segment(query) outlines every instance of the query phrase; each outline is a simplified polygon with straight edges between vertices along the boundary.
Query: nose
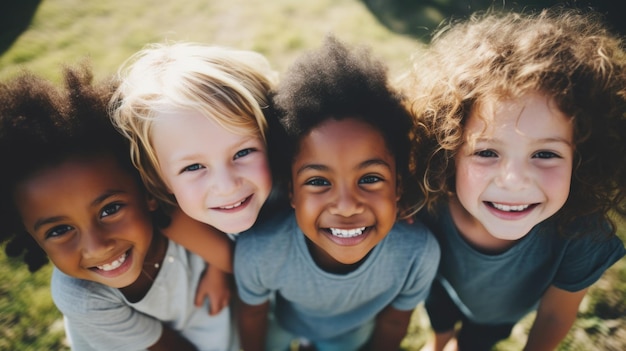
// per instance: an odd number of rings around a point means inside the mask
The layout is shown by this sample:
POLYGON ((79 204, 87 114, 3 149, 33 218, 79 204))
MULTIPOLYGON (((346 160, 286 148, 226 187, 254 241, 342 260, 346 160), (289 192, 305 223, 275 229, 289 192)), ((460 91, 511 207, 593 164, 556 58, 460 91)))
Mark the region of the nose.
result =
POLYGON ((114 240, 110 239, 105 231, 101 230, 97 228, 90 228, 90 229, 82 231, 81 236, 81 249, 85 258, 92 259, 99 259, 106 255, 110 251, 114 249, 114 240))
POLYGON ((330 213, 334 215, 339 215, 344 217, 348 217, 362 213, 364 209, 364 204, 359 195, 357 189, 353 189, 350 185, 338 185, 335 190, 335 198, 330 207, 330 213))
POLYGON ((522 160, 509 160, 501 164, 499 175, 496 177, 496 186, 510 190, 517 191, 526 189, 530 183, 530 172, 528 163, 522 160))
POLYGON ((239 178, 236 173, 236 171, 230 167, 226 167, 222 167, 214 168, 209 180, 210 188, 211 193, 215 195, 220 195, 222 196, 231 194, 238 188, 239 178))

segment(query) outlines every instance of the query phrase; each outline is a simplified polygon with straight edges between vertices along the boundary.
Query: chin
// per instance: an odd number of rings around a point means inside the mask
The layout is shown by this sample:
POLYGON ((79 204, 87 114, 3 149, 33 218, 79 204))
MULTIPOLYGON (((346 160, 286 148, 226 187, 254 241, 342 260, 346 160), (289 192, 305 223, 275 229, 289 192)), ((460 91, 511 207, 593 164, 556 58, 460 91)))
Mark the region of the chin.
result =
POLYGON ((244 222, 238 222, 240 223, 232 224, 226 224, 222 226, 214 225, 215 228, 225 233, 234 234, 242 232, 247 230, 251 228, 254 223, 254 222, 250 223, 244 222))
POLYGON ((524 237, 528 234, 530 230, 526 231, 525 231, 522 233, 511 234, 505 235, 496 235, 490 234, 494 237, 500 240, 515 241, 520 239, 524 237))

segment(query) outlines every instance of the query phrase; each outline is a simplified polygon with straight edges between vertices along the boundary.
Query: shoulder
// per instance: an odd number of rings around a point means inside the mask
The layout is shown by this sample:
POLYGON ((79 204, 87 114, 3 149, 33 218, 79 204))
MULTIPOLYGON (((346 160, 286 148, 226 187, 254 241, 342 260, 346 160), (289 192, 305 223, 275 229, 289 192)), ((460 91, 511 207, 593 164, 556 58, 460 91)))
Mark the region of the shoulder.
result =
POLYGON ((288 210, 283 210, 256 223, 248 230, 241 233, 237 236, 236 247, 238 247, 252 243, 265 242, 270 242, 274 241, 276 237, 284 238, 285 233, 293 231, 296 225, 294 211, 290 209, 288 210))
POLYGON ((51 279, 51 294, 53 301, 59 310, 64 314, 83 313, 93 309, 120 304, 122 301, 112 288, 103 285, 95 282, 75 278, 69 276, 54 268, 51 279))
POLYGON ((439 244, 429 228, 427 228, 420 220, 416 220, 411 223, 404 221, 398 221, 387 236, 384 242, 384 250, 387 254, 392 255, 397 260, 401 261, 405 264, 410 264, 417 269, 425 265, 430 266, 437 266, 441 256, 439 244))
POLYGON ((398 221, 393 227, 388 235, 394 245, 405 247, 409 246, 413 249, 418 249, 428 251, 439 251, 439 245, 432 232, 428 227, 416 218, 411 224, 405 221, 398 221))
POLYGON ((293 235, 298 229, 293 211, 282 211, 268 219, 256 224, 250 229, 238 235, 235 245, 235 269, 244 262, 247 266, 257 264, 254 262, 276 262, 280 259, 284 260, 287 255, 276 255, 277 252, 290 252, 295 244, 295 235, 293 235))

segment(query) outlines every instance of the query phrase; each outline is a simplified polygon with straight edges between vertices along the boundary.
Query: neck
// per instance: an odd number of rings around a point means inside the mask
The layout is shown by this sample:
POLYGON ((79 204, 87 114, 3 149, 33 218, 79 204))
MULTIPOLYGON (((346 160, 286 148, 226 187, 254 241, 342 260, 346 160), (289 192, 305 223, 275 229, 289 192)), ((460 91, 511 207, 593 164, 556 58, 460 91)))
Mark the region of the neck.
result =
POLYGON ((138 302, 146 295, 152 286, 161 267, 167 250, 167 239, 159 232, 155 232, 148 251, 142 265, 142 270, 138 278, 129 286, 119 289, 130 302, 138 302))
POLYGON ((452 219, 461 237, 471 246, 478 251, 485 254, 497 254, 502 253, 515 245, 517 241, 499 239, 490 234, 484 226, 464 208, 455 196, 451 196, 449 200, 449 208, 452 219))
POLYGON ((336 274, 341 275, 348 274, 356 270, 366 260, 369 255, 369 253, 359 261, 352 264, 345 264, 340 262, 336 260, 331 256, 306 237, 305 238, 308 250, 311 256, 318 267, 324 271, 332 274, 336 274))

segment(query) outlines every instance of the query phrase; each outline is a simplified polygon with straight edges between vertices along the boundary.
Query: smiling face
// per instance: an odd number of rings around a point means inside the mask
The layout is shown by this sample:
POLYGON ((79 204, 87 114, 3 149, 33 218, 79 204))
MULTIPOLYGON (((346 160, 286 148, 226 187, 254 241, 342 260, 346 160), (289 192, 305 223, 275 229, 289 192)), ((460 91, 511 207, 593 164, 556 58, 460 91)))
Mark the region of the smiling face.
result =
POLYGON ((25 228, 43 249, 56 267, 66 274, 78 278, 92 281, 116 288, 126 287, 136 281, 139 276, 153 236, 153 229, 149 211, 156 209, 156 202, 148 199, 130 173, 122 168, 112 156, 101 156, 90 159, 70 159, 57 166, 40 171, 17 185, 14 194, 16 205, 25 228))
POLYGON ((272 185, 265 144, 261 136, 243 132, 238 134, 224 128, 211 119, 194 112, 180 112, 174 113, 163 113, 156 117, 151 133, 152 143, 158 159, 163 180, 175 197, 182 210, 190 217, 213 226, 226 233, 237 233, 250 228, 256 220, 262 206, 269 195, 272 185))
POLYGON ((399 197, 397 191, 395 158, 389 151, 381 134, 370 125, 353 118, 340 120, 328 119, 300 140, 299 151, 292 164, 292 186, 291 201, 300 228, 312 243, 312 254, 323 269, 332 270, 361 261, 387 234, 395 223, 397 209, 396 204, 399 197))
POLYGON ((524 236, 536 225, 556 213, 566 202, 569 193, 573 161, 573 127, 570 119, 565 116, 545 96, 538 94, 529 94, 514 102, 508 101, 498 103, 495 111, 484 109, 472 113, 467 121, 464 133, 464 143, 456 157, 456 193, 459 202, 475 227, 480 227, 484 233, 503 240, 516 240, 524 236), (476 112, 488 118, 484 120, 477 116, 476 112))

